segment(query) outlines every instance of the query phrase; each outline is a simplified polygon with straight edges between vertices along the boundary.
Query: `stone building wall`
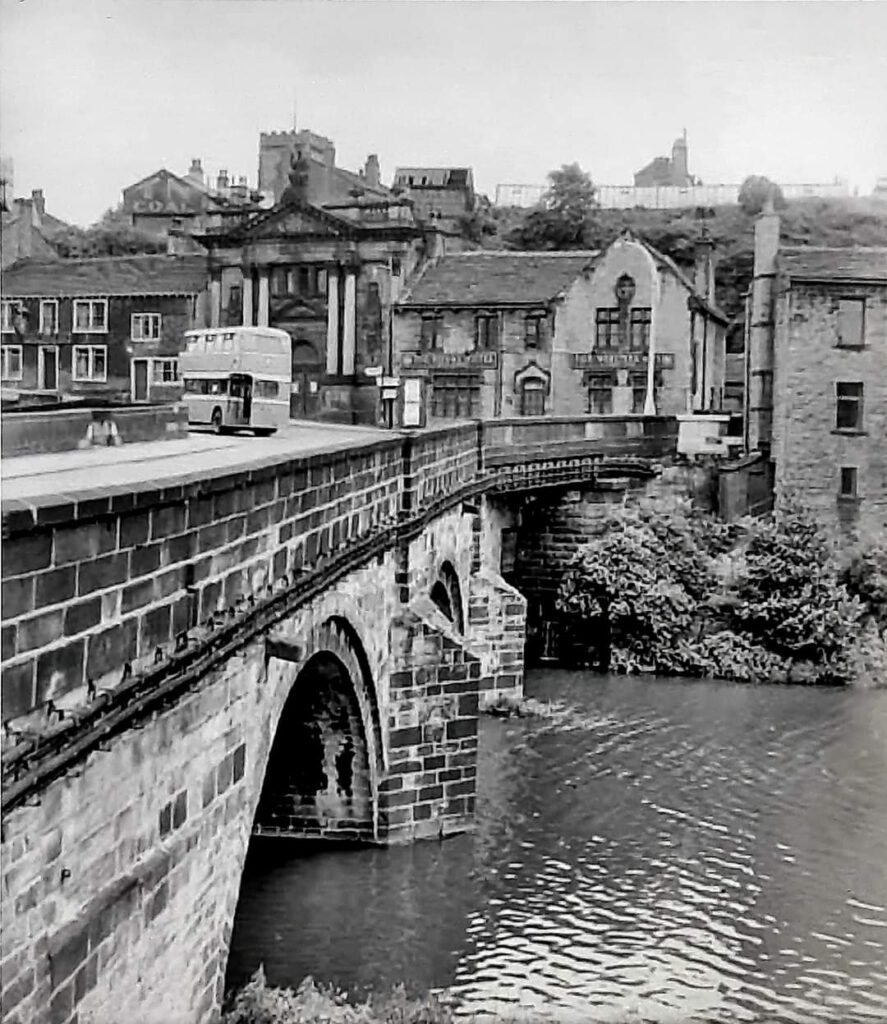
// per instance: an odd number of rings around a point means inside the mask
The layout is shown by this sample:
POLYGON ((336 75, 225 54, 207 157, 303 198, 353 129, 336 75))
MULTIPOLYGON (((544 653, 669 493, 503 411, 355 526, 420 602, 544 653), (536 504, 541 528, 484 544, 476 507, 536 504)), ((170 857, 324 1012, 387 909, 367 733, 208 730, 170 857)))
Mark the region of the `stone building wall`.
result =
POLYGON ((776 327, 776 372, 774 384, 773 456, 777 499, 798 495, 828 529, 870 532, 887 529, 887 290, 882 286, 815 285, 795 282, 777 298, 776 327), (836 429, 836 385, 840 382, 860 382, 864 387, 862 428, 859 432, 836 429), (865 298, 865 346, 858 348, 839 346, 839 300, 843 297, 865 298), (858 499, 841 497, 841 467, 857 470, 858 499))

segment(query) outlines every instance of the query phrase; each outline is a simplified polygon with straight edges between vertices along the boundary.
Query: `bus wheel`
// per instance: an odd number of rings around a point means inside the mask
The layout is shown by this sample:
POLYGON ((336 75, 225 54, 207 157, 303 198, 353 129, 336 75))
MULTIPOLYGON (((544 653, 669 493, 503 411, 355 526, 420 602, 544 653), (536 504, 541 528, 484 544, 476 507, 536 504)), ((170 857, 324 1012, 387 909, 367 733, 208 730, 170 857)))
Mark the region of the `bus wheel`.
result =
POLYGON ((214 434, 223 434, 223 416, 221 411, 218 407, 213 411, 211 421, 214 434))
POLYGON ((276 432, 276 428, 260 428, 256 427, 258 428, 253 428, 253 432, 256 437, 264 437, 269 436, 276 432))

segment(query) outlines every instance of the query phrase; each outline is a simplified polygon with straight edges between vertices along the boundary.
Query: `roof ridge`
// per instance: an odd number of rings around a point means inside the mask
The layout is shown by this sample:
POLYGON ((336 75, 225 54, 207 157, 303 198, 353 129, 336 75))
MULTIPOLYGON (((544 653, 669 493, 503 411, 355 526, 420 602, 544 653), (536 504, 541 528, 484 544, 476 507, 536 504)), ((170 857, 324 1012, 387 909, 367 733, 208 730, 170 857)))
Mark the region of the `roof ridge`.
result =
POLYGON ((443 258, 455 258, 479 256, 538 257, 548 257, 563 258, 567 257, 584 258, 598 255, 601 250, 597 249, 555 250, 480 250, 468 250, 460 252, 447 253, 443 258))

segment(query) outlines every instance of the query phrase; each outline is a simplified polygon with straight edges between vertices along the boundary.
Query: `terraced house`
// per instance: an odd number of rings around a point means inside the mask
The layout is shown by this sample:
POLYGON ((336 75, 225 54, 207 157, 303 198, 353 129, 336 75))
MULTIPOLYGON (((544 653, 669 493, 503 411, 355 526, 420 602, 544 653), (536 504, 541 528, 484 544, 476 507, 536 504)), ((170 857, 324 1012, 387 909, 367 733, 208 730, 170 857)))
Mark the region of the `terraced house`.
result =
POLYGON ((204 256, 141 255, 137 256, 66 260, 22 260, 5 271, 2 310, 2 386, 5 400, 36 401, 79 398, 121 402, 165 401, 180 395, 178 358, 185 330, 206 324, 206 293, 208 278, 204 256))
POLYGON ((603 251, 533 252, 468 252, 448 254, 428 264, 395 303, 393 332, 397 363, 403 386, 405 425, 461 418, 555 415, 670 415, 717 410, 723 404, 725 315, 714 304, 714 278, 710 244, 701 244, 694 279, 645 242, 625 233, 603 251))

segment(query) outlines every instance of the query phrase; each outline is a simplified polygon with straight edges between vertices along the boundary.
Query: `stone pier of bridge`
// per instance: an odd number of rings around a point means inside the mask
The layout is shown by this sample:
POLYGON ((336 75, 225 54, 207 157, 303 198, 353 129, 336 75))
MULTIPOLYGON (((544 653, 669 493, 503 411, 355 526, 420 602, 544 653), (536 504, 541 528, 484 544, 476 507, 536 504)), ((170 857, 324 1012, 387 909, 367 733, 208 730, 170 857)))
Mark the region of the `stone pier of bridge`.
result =
POLYGON ((478 705, 522 690, 526 601, 499 573, 503 516, 490 482, 506 490, 586 479, 620 442, 630 457, 660 458, 672 443, 671 423, 633 418, 614 441, 613 426, 585 418, 556 454, 526 422, 498 440, 479 422, 410 434, 330 428, 308 445, 294 432, 270 441, 197 438, 4 465, 2 600, 3 789, 0 966, 3 1023, 213 1022, 220 1011, 230 936, 250 837, 347 839, 386 844, 447 835, 470 828, 475 807, 478 705))

